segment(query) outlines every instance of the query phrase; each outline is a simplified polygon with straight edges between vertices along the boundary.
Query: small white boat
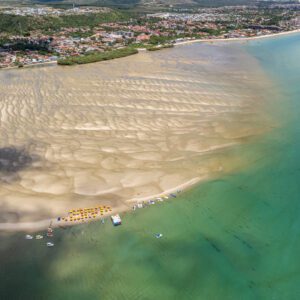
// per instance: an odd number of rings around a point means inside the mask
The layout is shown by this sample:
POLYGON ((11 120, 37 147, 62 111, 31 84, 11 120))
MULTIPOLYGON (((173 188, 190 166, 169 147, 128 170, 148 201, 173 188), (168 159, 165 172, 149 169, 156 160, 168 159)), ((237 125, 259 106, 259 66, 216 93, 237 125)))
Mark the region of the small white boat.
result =
POLYGON ((138 203, 137 206, 137 208, 143 208, 143 204, 142 203, 138 203))
POLYGON ((27 235, 26 234, 25 239, 30 240, 34 239, 33 238, 33 236, 31 235, 27 235))
POLYGON ((158 239, 163 237, 163 234, 159 233, 155 234, 155 237, 158 238, 158 239))
POLYGON ((47 241, 47 245, 46 243, 47 247, 53 247, 54 245, 54 243, 48 242, 47 241))
POLYGON ((111 216, 111 219, 114 226, 117 226, 122 224, 122 221, 119 214, 111 216))
POLYGON ((38 239, 36 240, 43 239, 43 236, 41 235, 36 235, 36 237, 34 238, 38 239))

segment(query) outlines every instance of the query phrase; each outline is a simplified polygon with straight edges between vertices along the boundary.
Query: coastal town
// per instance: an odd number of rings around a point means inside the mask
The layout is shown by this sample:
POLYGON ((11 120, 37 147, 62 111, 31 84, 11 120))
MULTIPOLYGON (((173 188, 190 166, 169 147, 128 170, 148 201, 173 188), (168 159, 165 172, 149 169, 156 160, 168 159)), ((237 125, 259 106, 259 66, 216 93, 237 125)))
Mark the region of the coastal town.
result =
MULTIPOLYGON (((145 48, 152 46, 171 45, 188 40, 209 39, 248 38, 273 34, 300 29, 300 4, 283 4, 270 6, 262 9, 255 6, 242 6, 199 9, 187 12, 179 11, 162 12, 122 18, 107 22, 103 21, 98 23, 88 24, 79 21, 77 26, 72 23, 52 30, 48 30, 41 28, 27 29, 23 28, 22 21, 14 32, 0 31, 0 68, 19 67, 48 63, 56 63, 64 59, 96 54, 129 47, 132 49, 145 48)), ((90 7, 74 7, 67 9, 60 9, 43 6, 37 7, 24 7, 4 8, 0 9, 0 16, 36 19, 47 18, 71 17, 82 18, 88 16, 110 15, 114 11, 108 8, 90 7)))

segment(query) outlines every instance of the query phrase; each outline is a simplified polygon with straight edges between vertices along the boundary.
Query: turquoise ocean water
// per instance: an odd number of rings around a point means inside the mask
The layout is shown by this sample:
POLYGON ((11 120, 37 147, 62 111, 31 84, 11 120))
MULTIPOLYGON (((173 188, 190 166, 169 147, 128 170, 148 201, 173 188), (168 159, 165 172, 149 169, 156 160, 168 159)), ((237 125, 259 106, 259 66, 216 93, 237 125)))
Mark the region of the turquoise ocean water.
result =
POLYGON ((56 247, 49 249, 41 245, 46 241, 26 241, 22 234, 0 237, 0 299, 40 299, 74 300, 85 299, 261 299, 300 299, 300 127, 298 122, 300 114, 300 35, 291 35, 278 38, 255 41, 242 45, 251 55, 255 56, 265 71, 278 88, 279 108, 273 110, 280 124, 269 133, 251 144, 238 146, 230 150, 250 162, 246 169, 203 184, 183 194, 179 199, 171 200, 137 212, 125 214, 123 226, 113 228, 109 222, 105 224, 95 223, 56 231, 55 241, 56 247), (162 239, 154 239, 156 231, 165 234, 162 239))

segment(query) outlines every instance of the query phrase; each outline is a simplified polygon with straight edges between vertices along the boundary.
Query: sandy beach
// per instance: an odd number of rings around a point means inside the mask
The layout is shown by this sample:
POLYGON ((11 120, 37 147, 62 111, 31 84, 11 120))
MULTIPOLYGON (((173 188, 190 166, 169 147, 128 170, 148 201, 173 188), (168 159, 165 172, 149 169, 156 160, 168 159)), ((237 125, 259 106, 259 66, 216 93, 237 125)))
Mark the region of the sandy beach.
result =
POLYGON ((232 42, 237 41, 237 42, 254 40, 259 39, 271 38, 275 38, 279 36, 289 35, 291 34, 300 33, 300 29, 296 29, 298 30, 294 30, 276 33, 272 34, 256 36, 251 37, 235 38, 224 38, 204 39, 199 39, 184 41, 176 43, 175 46, 180 45, 184 45, 196 43, 201 42, 212 42, 210 43, 219 42, 232 42))
POLYGON ((185 189, 203 180, 216 177, 225 172, 232 172, 244 164, 234 152, 234 147, 264 133, 271 127, 265 107, 265 90, 270 84, 256 62, 243 51, 237 48, 203 45, 199 46, 195 44, 153 53, 145 52, 133 57, 70 68, 62 68, 54 66, 9 71, 0 73, 1 144, 0 153, 1 162, 0 179, 0 230, 23 231, 38 230, 49 225, 51 219, 66 215, 69 209, 99 205, 110 205, 114 213, 131 209, 134 203, 159 197, 180 189, 185 189))

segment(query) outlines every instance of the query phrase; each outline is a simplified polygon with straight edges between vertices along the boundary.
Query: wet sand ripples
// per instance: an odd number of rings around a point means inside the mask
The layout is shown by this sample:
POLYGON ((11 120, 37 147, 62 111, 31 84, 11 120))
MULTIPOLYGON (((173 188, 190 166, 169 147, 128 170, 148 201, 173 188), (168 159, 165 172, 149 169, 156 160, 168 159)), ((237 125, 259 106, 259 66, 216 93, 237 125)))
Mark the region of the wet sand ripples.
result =
MULTIPOLYGON (((155 53, 146 53, 110 62, 67 68, 55 66, 0 72, 1 147, 24 147, 29 154, 40 158, 18 172, 18 180, 8 183, 4 181, 0 183, 0 205, 7 210, 19 212, 19 221, 38 220, 43 215, 53 216, 61 214, 70 208, 96 204, 106 204, 124 209, 129 205, 127 199, 137 199, 161 193, 196 178, 201 179, 217 173, 231 171, 239 162, 221 150, 241 142, 248 137, 262 133, 266 129, 263 117, 265 78, 254 66, 255 62, 249 62, 247 55, 237 48, 202 45, 191 45, 155 53)), ((7 213, 7 223, 11 219, 7 213)))

